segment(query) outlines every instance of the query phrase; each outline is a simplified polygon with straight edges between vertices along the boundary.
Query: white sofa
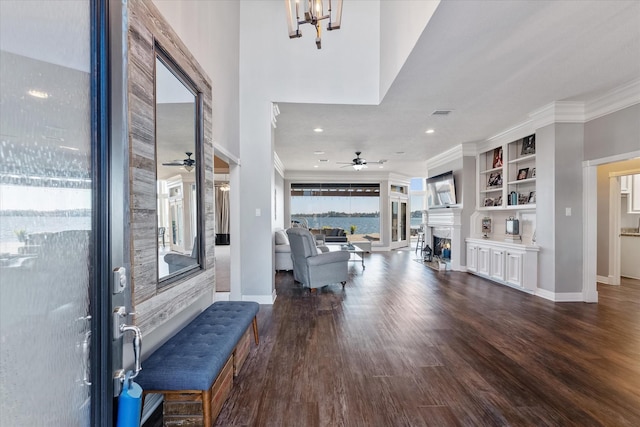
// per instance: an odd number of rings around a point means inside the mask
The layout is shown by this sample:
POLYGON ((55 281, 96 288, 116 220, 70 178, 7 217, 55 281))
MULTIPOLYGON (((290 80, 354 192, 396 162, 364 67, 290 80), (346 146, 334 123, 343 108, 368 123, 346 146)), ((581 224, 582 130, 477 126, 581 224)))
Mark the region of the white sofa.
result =
POLYGON ((286 232, 283 230, 276 230, 274 234, 275 260, 275 271, 287 270, 288 271, 293 270, 293 262, 291 256, 291 250, 288 238, 286 232))

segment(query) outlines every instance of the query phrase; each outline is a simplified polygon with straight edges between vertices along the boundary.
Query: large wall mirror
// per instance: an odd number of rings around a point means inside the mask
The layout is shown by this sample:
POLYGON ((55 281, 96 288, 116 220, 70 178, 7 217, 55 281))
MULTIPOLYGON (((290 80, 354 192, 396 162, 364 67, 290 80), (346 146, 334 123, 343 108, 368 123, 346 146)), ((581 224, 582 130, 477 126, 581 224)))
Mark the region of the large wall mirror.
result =
POLYGON ((156 46, 156 103, 155 107, 157 184, 158 274, 159 284, 171 283, 173 279, 198 270, 201 264, 199 231, 201 222, 200 217, 200 181, 201 148, 200 138, 202 125, 198 93, 195 87, 185 75, 160 48, 156 46))

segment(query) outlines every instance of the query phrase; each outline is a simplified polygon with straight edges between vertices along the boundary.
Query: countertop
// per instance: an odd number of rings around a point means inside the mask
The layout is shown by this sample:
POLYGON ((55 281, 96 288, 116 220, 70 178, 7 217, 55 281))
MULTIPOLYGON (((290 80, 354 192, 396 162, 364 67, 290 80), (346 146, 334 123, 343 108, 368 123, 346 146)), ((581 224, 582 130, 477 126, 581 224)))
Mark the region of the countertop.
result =
POLYGON ((620 236, 639 237, 640 237, 640 230, 636 228, 623 228, 622 227, 620 236))

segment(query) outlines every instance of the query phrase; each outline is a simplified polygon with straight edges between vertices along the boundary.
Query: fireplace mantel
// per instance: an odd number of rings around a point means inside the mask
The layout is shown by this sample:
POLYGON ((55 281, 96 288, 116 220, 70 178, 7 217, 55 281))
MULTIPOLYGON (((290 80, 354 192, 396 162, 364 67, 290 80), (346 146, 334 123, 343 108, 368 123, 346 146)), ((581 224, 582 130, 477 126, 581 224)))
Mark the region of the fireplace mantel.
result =
POLYGON ((451 208, 445 208, 447 209, 428 210, 427 227, 441 227, 448 226, 453 227, 455 226, 460 227, 461 223, 461 209, 451 208))

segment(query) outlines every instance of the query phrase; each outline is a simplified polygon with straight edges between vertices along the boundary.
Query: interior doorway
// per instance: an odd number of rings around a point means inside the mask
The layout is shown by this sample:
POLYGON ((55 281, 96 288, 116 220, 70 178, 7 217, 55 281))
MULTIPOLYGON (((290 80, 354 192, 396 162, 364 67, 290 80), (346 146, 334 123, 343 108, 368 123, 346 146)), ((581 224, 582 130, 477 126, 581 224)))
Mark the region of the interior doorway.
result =
MULTIPOLYGON (((609 179, 607 168, 623 162, 640 162, 640 151, 637 151, 598 159, 585 161, 583 165, 583 229, 584 233, 583 254, 583 301, 588 302, 598 302, 597 282, 608 284, 609 282, 611 260, 609 258, 611 250, 610 245, 610 221, 609 208, 611 203, 610 190, 611 183, 609 179)), ((629 166, 623 166, 629 169, 636 168, 629 166)))
POLYGON ((223 299, 230 291, 230 273, 231 243, 232 237, 230 231, 230 205, 231 185, 229 163, 220 157, 214 155, 215 217, 216 244, 215 249, 215 256, 216 262, 215 266, 216 288, 217 299, 223 299))
MULTIPOLYGON (((634 159, 602 165, 598 167, 598 176, 608 176, 609 182, 609 214, 608 218, 609 248, 606 254, 608 258, 608 273, 607 277, 598 276, 598 282, 613 285, 621 285, 621 276, 640 279, 640 275, 635 265, 635 255, 630 254, 630 250, 635 252, 636 238, 633 234, 638 232, 640 227, 640 213, 632 211, 631 202, 633 195, 630 188, 633 181, 633 174, 640 174, 640 159, 634 159)), ((599 268, 603 265, 600 252, 598 258, 599 268)), ((599 225, 598 234, 601 235, 603 231, 599 225)))

